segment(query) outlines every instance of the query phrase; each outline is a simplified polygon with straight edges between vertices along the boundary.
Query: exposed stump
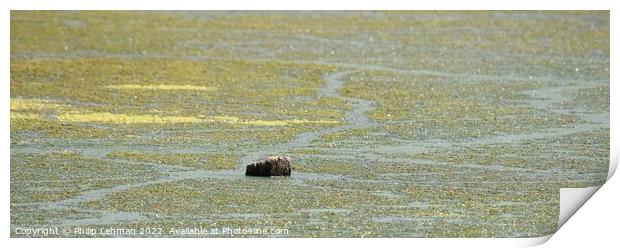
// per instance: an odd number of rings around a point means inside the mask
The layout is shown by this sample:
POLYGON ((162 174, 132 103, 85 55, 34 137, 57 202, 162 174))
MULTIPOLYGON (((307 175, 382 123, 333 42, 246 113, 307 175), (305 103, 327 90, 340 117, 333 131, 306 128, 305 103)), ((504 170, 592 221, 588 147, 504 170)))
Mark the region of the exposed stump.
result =
POLYGON ((260 176, 264 177, 277 176, 290 176, 291 172, 291 166, 290 161, 292 160, 288 157, 276 156, 269 156, 266 160, 258 162, 253 163, 247 166, 245 176, 260 176))

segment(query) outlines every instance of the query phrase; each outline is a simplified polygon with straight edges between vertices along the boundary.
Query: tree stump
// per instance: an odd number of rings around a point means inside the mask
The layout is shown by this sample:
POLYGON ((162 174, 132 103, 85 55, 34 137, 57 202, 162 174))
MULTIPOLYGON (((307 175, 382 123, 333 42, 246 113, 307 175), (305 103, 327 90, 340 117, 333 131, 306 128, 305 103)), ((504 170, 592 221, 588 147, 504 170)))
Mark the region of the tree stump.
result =
POLYGON ((281 176, 290 176, 291 172, 291 166, 290 161, 292 160, 288 157, 276 156, 269 156, 266 160, 257 162, 251 164, 246 166, 245 176, 258 176, 262 177, 281 176))

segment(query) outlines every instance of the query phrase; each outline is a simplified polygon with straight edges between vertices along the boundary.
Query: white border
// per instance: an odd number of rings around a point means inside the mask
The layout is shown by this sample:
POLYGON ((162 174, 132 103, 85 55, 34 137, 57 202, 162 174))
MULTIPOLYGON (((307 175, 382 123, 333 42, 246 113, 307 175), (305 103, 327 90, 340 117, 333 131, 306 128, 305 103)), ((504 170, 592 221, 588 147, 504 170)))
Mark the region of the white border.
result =
POLYGON ((124 1, 120 0, 98 1, 66 0, 45 1, 35 0, 21 0, 8 2, 8 9, 53 9, 57 10, 68 9, 120 9, 141 10, 145 9, 156 10, 176 10, 199 9, 230 10, 287 10, 291 9, 312 10, 381 10, 404 9, 435 10, 476 10, 480 9, 499 10, 509 9, 526 10, 567 10, 576 9, 599 10, 611 9, 614 1, 608 0, 590 0, 586 1, 574 0, 567 0, 546 2, 538 0, 503 1, 483 0, 470 0, 464 1, 452 0, 419 1, 383 0, 379 1, 367 0, 298 0, 294 1, 286 0, 242 0, 208 1, 176 0, 172 1, 164 0, 138 0, 124 1))
MULTIPOLYGON (((466 1, 452 0, 439 0, 422 2, 389 0, 374 1, 370 0, 316 0, 312 1, 262 0, 228 0, 221 2, 198 2, 183 0, 168 1, 164 0, 110 0, 97 2, 76 0, 60 0, 52 1, 23 0, 19 1, 2 1, 2 29, 5 35, 1 41, 2 47, 2 63, 4 83, 0 102, 3 121, 1 125, 2 135, 1 152, 4 163, 2 205, 3 234, 2 243, 10 247, 18 245, 60 246, 64 247, 105 246, 113 245, 148 246, 194 245, 204 244, 205 240, 201 239, 98 239, 94 242, 82 239, 8 239, 10 231, 9 199, 10 187, 10 163, 9 107, 10 23, 10 9, 152 9, 157 10, 180 9, 255 9, 259 10, 308 9, 353 9, 357 10, 416 9, 461 9, 465 10, 484 9, 557 9, 565 10, 574 9, 611 9, 611 44, 616 44, 619 39, 617 29, 618 18, 614 14, 617 9, 611 0, 592 0, 588 1, 568 0, 553 2, 545 2, 537 0, 499 1, 470 0, 466 1)), ((385 246, 386 242, 392 245, 410 245, 458 247, 496 247, 532 245, 546 241, 549 236, 536 239, 364 239, 305 239, 301 242, 294 242, 296 246, 337 245, 368 245, 385 246)), ((599 219, 605 219, 604 216, 610 213, 599 210, 615 211, 617 217, 617 210, 608 206, 619 206, 614 202, 620 190, 617 183, 615 187, 602 186, 606 193, 606 198, 598 197, 599 192, 591 198, 597 199, 596 205, 586 203, 589 213, 579 211, 575 216, 593 215, 599 219)), ((290 246, 291 240, 237 239, 211 239, 206 241, 209 245, 226 246, 231 244, 249 246, 290 246)), ((618 85, 613 83, 617 77, 614 73, 614 60, 618 54, 612 48, 611 61, 611 109, 610 126, 618 125, 618 97, 618 85)), ((563 230, 571 226, 567 244, 576 244, 572 240, 587 241, 587 237, 575 236, 582 231, 588 230, 583 217, 569 220, 567 225, 558 231, 557 236, 562 235, 563 230)), ((618 161, 618 133, 611 129, 611 141, 610 168, 616 168, 618 161)), ((594 223, 603 231, 606 226, 610 228, 618 223, 616 217, 615 222, 594 223)), ((600 238, 614 241, 614 236, 610 234, 600 238)), ((552 241, 565 237, 553 237, 552 241)), ((302 241, 293 238, 292 241, 302 241)))

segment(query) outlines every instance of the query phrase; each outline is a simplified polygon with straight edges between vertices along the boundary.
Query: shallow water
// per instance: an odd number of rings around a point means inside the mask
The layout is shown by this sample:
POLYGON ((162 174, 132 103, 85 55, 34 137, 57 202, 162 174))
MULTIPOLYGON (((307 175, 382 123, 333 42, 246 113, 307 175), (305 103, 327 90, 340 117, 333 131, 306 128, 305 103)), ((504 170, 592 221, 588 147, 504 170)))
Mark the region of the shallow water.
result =
MULTIPOLYGON (((303 12, 155 12, 38 12, 14 11, 11 15, 11 227, 175 228, 288 228, 288 235, 236 235, 256 237, 523 237, 548 235, 557 228, 559 188, 600 185, 607 177, 609 139, 609 12, 303 12), (245 178, 245 165, 270 155, 285 155, 293 157, 293 176, 282 178, 245 178), (62 115, 86 116, 92 119, 62 119, 62 115), (184 117, 197 121, 166 122, 184 117), (134 121, 148 117, 157 121, 134 121)), ((167 233, 155 236, 180 236, 167 233)))

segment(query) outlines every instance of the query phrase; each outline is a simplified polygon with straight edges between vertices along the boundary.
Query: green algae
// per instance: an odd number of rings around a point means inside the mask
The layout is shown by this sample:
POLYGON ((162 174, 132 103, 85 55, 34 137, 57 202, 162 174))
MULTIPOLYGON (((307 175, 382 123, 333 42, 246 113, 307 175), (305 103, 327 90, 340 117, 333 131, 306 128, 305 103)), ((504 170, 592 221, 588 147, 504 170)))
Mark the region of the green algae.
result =
POLYGON ((51 202, 76 196, 79 192, 110 187, 118 184, 150 180, 162 174, 145 166, 131 166, 114 164, 96 159, 85 157, 75 152, 57 152, 45 154, 12 154, 11 159, 11 181, 15 187, 11 187, 11 203, 24 203, 51 202))
POLYGON ((213 227, 225 227, 232 224, 239 227, 267 226, 277 223, 277 227, 290 229, 290 237, 359 236, 382 237, 419 235, 433 237, 446 235, 452 237, 487 237, 508 236, 516 232, 526 236, 540 236, 552 233, 558 215, 552 211, 559 198, 548 198, 557 186, 546 186, 541 188, 539 184, 527 184, 515 186, 509 182, 491 187, 480 185, 473 180, 462 187, 428 185, 411 183, 386 185, 379 182, 357 182, 345 180, 320 180, 304 181, 301 185, 286 179, 264 181, 262 185, 270 190, 257 195, 255 180, 236 180, 232 184, 214 180, 191 180, 122 192, 111 195, 103 201, 85 203, 83 207, 113 211, 155 211, 159 217, 150 225, 168 227, 182 225, 203 225, 213 227), (179 215, 205 216, 201 219, 186 219, 181 222, 175 216, 179 215), (384 218, 409 218, 416 221, 400 222, 396 221, 384 222, 384 218), (393 228, 410 230, 402 233, 389 234, 393 228), (387 197, 376 192, 389 192, 397 198, 387 197), (515 223, 511 215, 520 216, 522 223, 515 223), (489 232, 482 232, 479 226, 486 226, 489 232), (500 202, 516 202, 517 204, 501 205, 500 202), (441 224, 445 223, 459 223, 449 227, 441 224), (434 229, 432 233, 425 232, 426 227, 434 229), (440 228, 434 228, 432 223, 439 223, 440 228), (417 200, 417 205, 408 205, 417 200), (521 193, 515 195, 513 189, 521 193), (446 201, 455 203, 446 205, 446 201), (256 218, 256 214, 263 216, 256 218), (355 234, 349 233, 356 230, 355 234))
POLYGON ((115 151, 107 154, 106 157, 116 159, 124 159, 132 161, 146 162, 150 162, 169 165, 177 165, 205 169, 231 169, 236 167, 237 163, 234 154, 217 153, 213 154, 203 154, 181 153, 171 153, 133 152, 115 151))
MULTIPOLYGON (((182 121, 188 123, 178 123, 190 127, 207 128, 214 129, 214 134, 227 129, 238 129, 236 123, 209 122, 210 119, 220 116, 234 116, 245 120, 250 124, 254 123, 262 124, 261 119, 292 123, 281 132, 284 137, 293 136, 308 128, 315 126, 336 125, 345 112, 341 109, 333 108, 335 104, 345 105, 342 101, 316 97, 316 89, 323 84, 320 76, 325 70, 300 65, 296 71, 280 63, 209 62, 152 60, 124 61, 90 60, 30 61, 12 61, 11 96, 38 99, 68 99, 76 103, 50 111, 34 111, 49 116, 57 116, 58 120, 52 118, 42 118, 32 122, 28 119, 14 119, 11 124, 13 132, 34 130, 53 134, 55 129, 62 129, 66 126, 83 127, 74 134, 67 132, 68 137, 92 136, 101 138, 107 126, 116 132, 106 132, 105 136, 114 138, 128 132, 135 134, 135 129, 164 129, 172 124, 182 121), (135 90, 118 92, 113 89, 105 88, 103 84, 115 84, 115 82, 164 82, 170 80, 172 84, 194 82, 215 87, 218 90, 168 94, 164 92, 135 90), (45 78, 30 79, 34 75, 46 75, 51 71, 61 72, 57 79, 51 80, 59 83, 35 84, 30 82, 45 80, 45 78), (63 120, 104 120, 110 123, 82 123, 78 125, 63 120), (285 68, 287 73, 297 75, 294 79, 278 81, 285 68), (317 101, 295 101, 288 96, 306 96, 317 101), (136 120, 133 127, 118 126, 125 121, 130 122, 134 116, 136 120), (83 82, 82 78, 95 78, 99 82, 83 82), (273 101, 273 97, 282 99, 282 101, 273 101), (122 73, 125 69, 135 73, 122 73), (241 85, 236 82, 253 82, 241 85), (175 114, 169 117, 160 113, 175 114), (237 99, 232 102, 225 99, 237 99), (107 75, 118 75, 113 78, 107 75), (81 111, 76 114, 70 111, 81 111), (142 106, 152 106, 146 109, 142 106)), ((204 139, 216 141, 237 136, 233 135, 210 137, 204 139)), ((257 129, 250 129, 248 133, 259 132, 261 136, 268 134, 257 129)), ((166 142, 165 137, 156 142, 166 142)))
POLYGON ((56 225, 83 227, 229 227, 288 228, 290 233, 282 237, 534 237, 552 234, 557 227, 559 188, 601 185, 608 174, 609 130, 607 123, 592 127, 580 118, 581 111, 603 114, 609 110, 609 12, 436 11, 316 12, 293 14, 286 12, 247 12, 11 11, 11 226, 56 225), (261 151, 293 156, 292 178, 244 179, 242 170, 231 170, 261 151), (323 94, 326 74, 349 71, 335 97, 323 94), (562 99, 528 94, 546 88, 559 89, 562 99), (369 118, 369 127, 358 127, 350 111, 358 111, 369 118), (138 216, 127 220, 108 217, 128 212, 138 216), (60 117, 68 113, 80 113, 82 122, 60 117), (358 109, 356 98, 371 102, 367 109, 358 109), (405 147, 419 144, 415 149, 380 149, 405 147), (145 121, 137 123, 125 120, 139 117, 145 121), (175 121, 171 120, 218 120, 224 121, 175 121), (98 224, 105 219, 113 224, 98 224))
POLYGON ((610 100, 610 90, 609 86, 601 86, 597 87, 592 87, 594 88, 580 90, 573 94, 573 100, 569 103, 564 104, 566 105, 570 105, 574 107, 583 108, 589 111, 596 112, 609 112, 610 100))
POLYGON ((541 113, 526 107, 515 105, 515 101, 526 99, 522 91, 535 88, 541 84, 535 83, 525 83, 499 84, 488 82, 456 84, 442 81, 439 77, 419 77, 412 79, 404 78, 394 73, 378 73, 374 72, 360 75, 351 78, 342 90, 343 94, 352 97, 360 97, 373 101, 379 106, 369 113, 369 117, 383 124, 381 129, 403 139, 417 139, 442 138, 459 139, 491 136, 506 133, 517 133, 557 127, 580 123, 578 119, 571 116, 552 113, 541 113), (542 114, 546 118, 539 118, 542 114))

